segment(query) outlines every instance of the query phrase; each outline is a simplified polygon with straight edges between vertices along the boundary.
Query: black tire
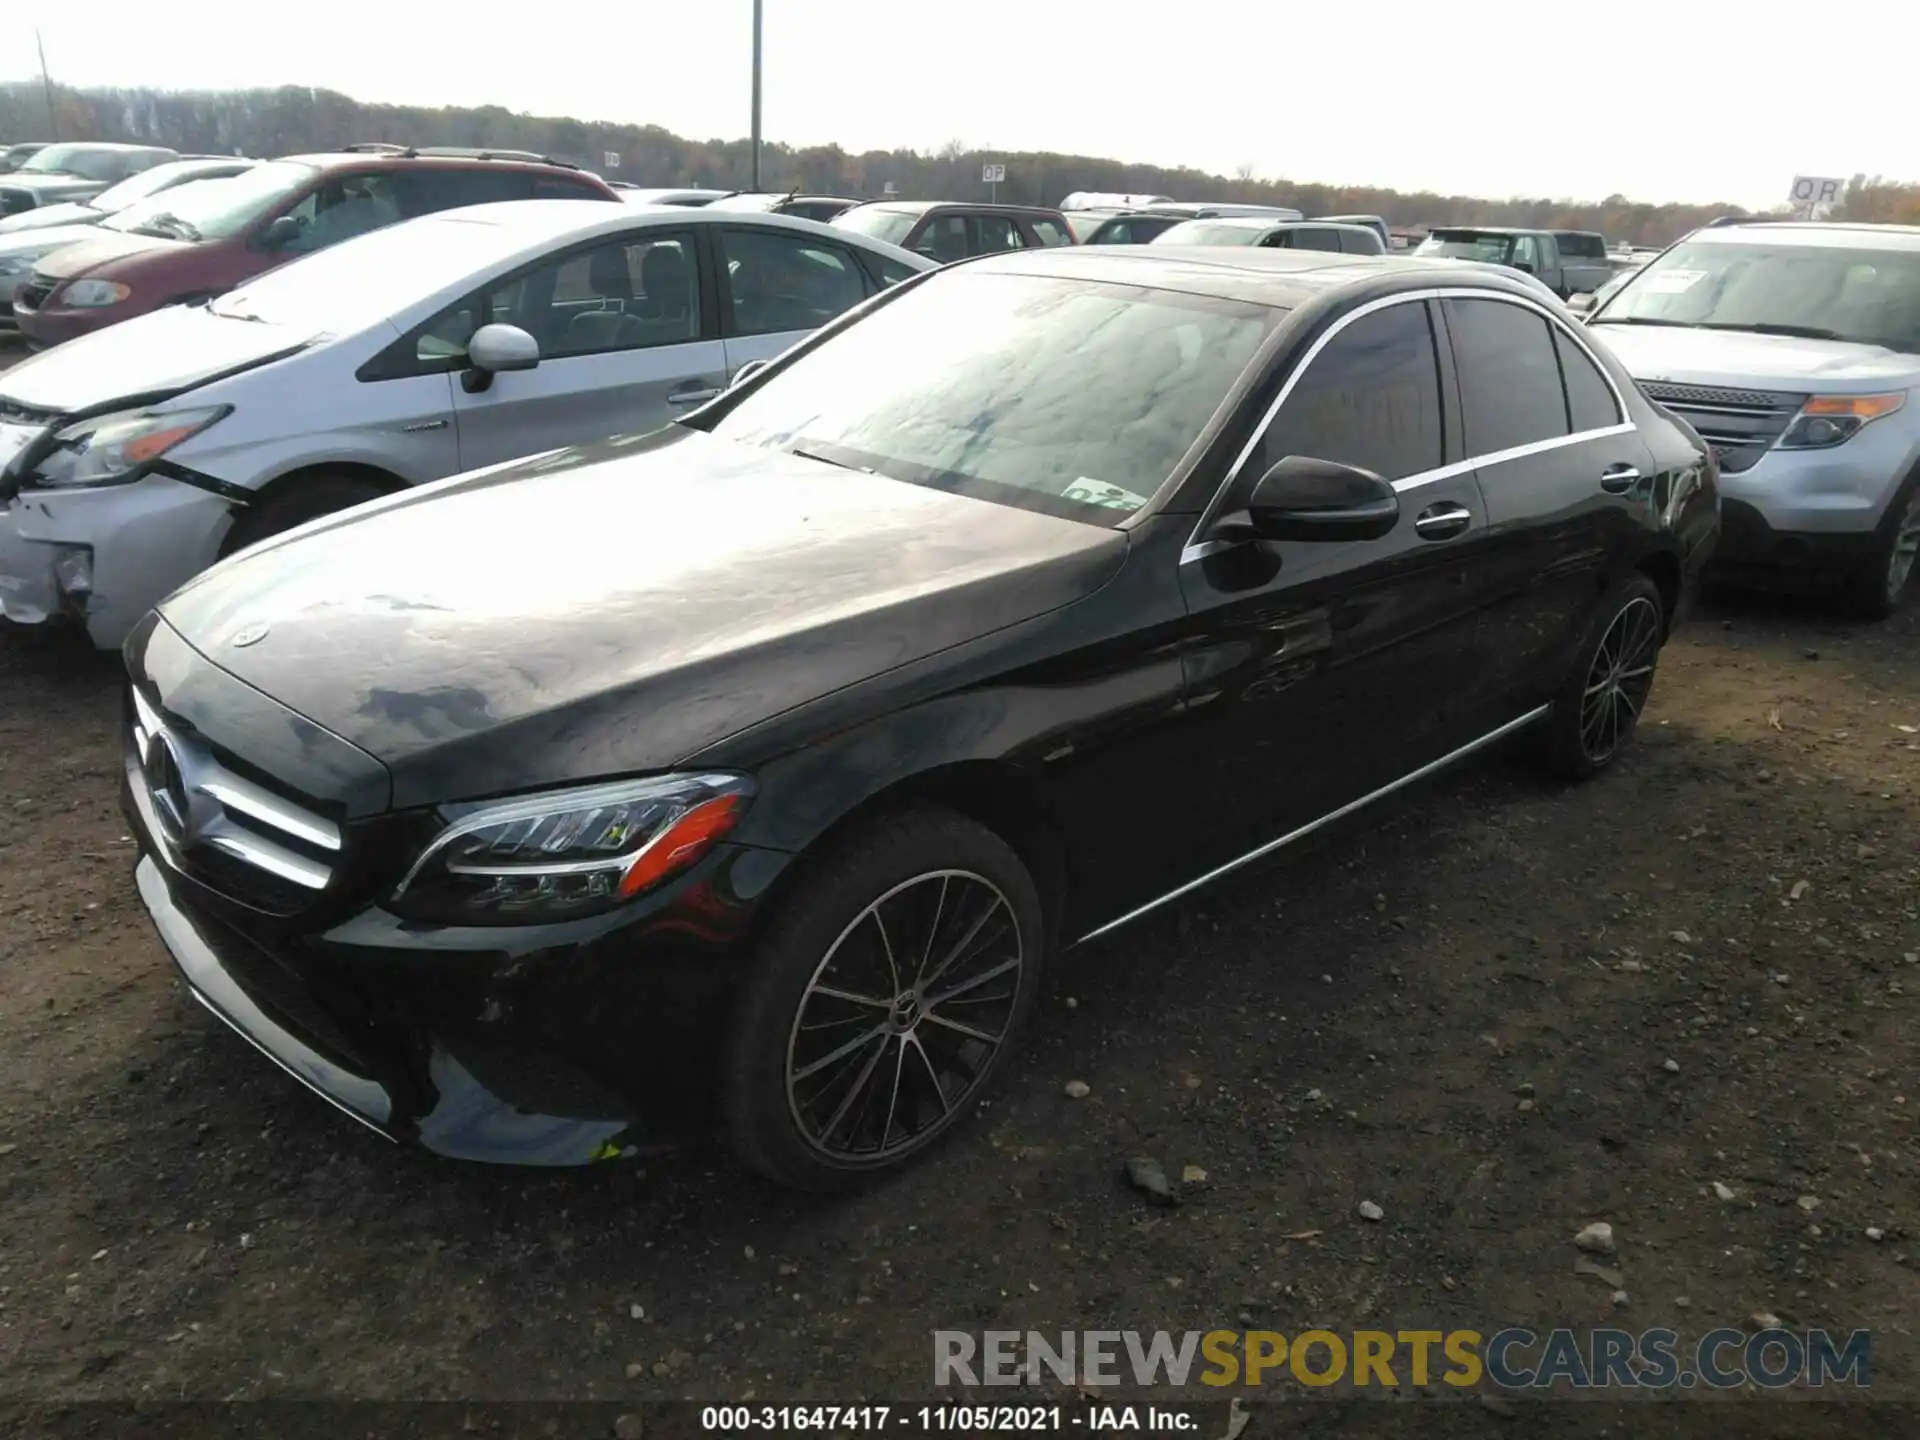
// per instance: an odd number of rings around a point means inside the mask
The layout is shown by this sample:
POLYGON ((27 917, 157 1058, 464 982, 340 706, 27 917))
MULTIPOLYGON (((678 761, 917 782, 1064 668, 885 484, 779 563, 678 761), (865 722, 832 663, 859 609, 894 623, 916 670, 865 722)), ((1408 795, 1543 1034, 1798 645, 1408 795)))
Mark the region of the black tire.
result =
POLYGON ((318 473, 283 483, 280 491, 240 510, 220 549, 221 558, 308 522, 383 496, 387 492, 371 481, 348 475, 318 473))
POLYGON ((1549 771, 1567 780, 1584 780, 1609 767, 1631 739, 1652 684, 1669 622, 1659 589, 1648 576, 1636 572, 1616 583, 1596 607, 1546 721, 1542 754, 1549 771))
POLYGON ((1920 566, 1914 550, 1920 546, 1920 471, 1916 471, 1897 492, 1875 532, 1874 542, 1860 572, 1849 579, 1841 595, 1847 612, 1864 619, 1881 620, 1891 617, 1915 590, 1920 566))
POLYGON ((757 947, 726 1045, 721 1111, 733 1151, 746 1166, 792 1188, 823 1193, 848 1189, 900 1170, 949 1134, 996 1080, 1034 1003, 1045 941, 1041 897, 1027 868, 1006 841, 970 819, 942 809, 896 811, 860 828, 813 863, 771 919, 757 947))

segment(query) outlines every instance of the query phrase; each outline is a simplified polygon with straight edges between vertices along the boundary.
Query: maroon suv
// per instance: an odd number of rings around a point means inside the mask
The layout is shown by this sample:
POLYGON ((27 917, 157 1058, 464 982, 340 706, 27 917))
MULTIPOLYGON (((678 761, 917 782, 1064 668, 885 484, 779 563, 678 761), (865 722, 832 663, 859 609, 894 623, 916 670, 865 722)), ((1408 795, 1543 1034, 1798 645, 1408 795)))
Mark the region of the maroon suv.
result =
POLYGON ((105 234, 48 253, 14 295, 14 315, 23 334, 31 345, 47 347, 167 305, 206 299, 282 263, 399 220, 461 206, 521 198, 575 198, 618 202, 618 194, 596 177, 554 161, 519 152, 369 147, 339 153, 290 157, 261 164, 238 176, 180 187, 176 202, 135 229, 105 234))

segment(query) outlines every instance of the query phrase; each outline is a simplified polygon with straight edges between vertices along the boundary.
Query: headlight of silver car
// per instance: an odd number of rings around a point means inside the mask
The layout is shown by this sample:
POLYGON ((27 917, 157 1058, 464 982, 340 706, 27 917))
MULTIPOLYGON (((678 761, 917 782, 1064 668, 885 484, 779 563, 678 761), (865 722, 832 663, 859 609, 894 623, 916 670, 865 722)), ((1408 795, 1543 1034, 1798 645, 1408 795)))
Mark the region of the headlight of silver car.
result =
POLYGON ((75 423, 57 432, 51 449, 34 466, 28 483, 38 486, 77 487, 115 484, 137 479, 146 466, 230 413, 229 405, 160 413, 122 412, 92 417, 75 423))
POLYGON ((387 902, 405 918, 455 925, 534 923, 601 913, 645 892, 694 865, 737 824, 754 792, 750 778, 732 773, 688 773, 583 788, 444 810, 447 828, 429 844, 387 902))

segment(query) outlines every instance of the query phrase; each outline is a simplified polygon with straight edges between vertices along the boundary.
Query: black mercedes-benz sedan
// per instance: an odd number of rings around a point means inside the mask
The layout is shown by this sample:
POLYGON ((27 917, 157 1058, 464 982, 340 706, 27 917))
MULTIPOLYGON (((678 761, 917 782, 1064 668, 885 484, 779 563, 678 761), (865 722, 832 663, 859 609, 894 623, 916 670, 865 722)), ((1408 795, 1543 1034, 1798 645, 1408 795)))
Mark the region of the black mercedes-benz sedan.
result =
MULTIPOLYGON (((1524 730, 1562 775, 1602 771, 1630 739, 1665 639, 1717 534, 1716 469, 1696 434, 1648 401, 1596 340, 1526 279, 1439 262, 1308 253, 1105 247, 1005 254, 907 282, 877 297, 663 432, 545 455, 411 491, 246 549, 171 596, 130 638, 124 798, 140 841, 137 888, 195 997, 280 1066, 364 1125, 456 1158, 579 1165, 719 1132, 747 1163, 791 1185, 829 1189, 903 1165, 970 1112, 1009 1057, 1050 953, 1107 933, 1470 753, 1524 730)), ((515 375, 484 388, 511 404, 515 375)))

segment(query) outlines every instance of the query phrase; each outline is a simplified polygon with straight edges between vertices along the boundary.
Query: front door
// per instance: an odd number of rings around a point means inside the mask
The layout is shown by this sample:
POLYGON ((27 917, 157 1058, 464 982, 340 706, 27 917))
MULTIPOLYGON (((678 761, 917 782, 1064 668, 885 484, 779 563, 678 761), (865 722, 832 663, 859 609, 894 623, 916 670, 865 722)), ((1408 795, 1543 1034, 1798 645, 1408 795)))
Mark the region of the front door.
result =
POLYGON ((869 285, 855 256, 842 245, 806 233, 730 226, 712 229, 727 373, 730 378, 750 360, 771 360, 815 330, 867 298, 869 285))
POLYGON ((725 349, 702 296, 699 253, 692 232, 650 229, 601 241, 528 270, 467 305, 452 324, 506 322, 532 333, 540 348, 540 364, 533 370, 498 374, 479 392, 454 384, 455 417, 462 468, 471 469, 555 448, 655 430, 721 392, 727 381, 725 349))
POLYGON ((1463 742, 1463 692, 1472 684, 1477 613, 1483 598, 1476 562, 1486 533, 1486 511, 1472 473, 1455 464, 1430 302, 1415 298, 1359 312, 1337 326, 1291 382, 1275 418, 1240 466, 1223 507, 1230 513, 1267 469, 1288 455, 1337 461, 1372 471, 1393 482, 1401 497, 1401 521, 1385 538, 1356 542, 1209 541, 1202 530, 1180 566, 1192 629, 1186 660, 1192 706, 1213 717, 1197 764, 1209 814, 1208 863, 1221 864, 1408 774, 1463 742))
POLYGON ((1484 638, 1488 701, 1523 694, 1543 701, 1559 677, 1599 596, 1629 553, 1639 530, 1638 516, 1651 501, 1652 459, 1612 384, 1572 331, 1522 299, 1488 296, 1444 301, 1444 317, 1459 380, 1465 438, 1488 508, 1487 574, 1492 588, 1484 638))

